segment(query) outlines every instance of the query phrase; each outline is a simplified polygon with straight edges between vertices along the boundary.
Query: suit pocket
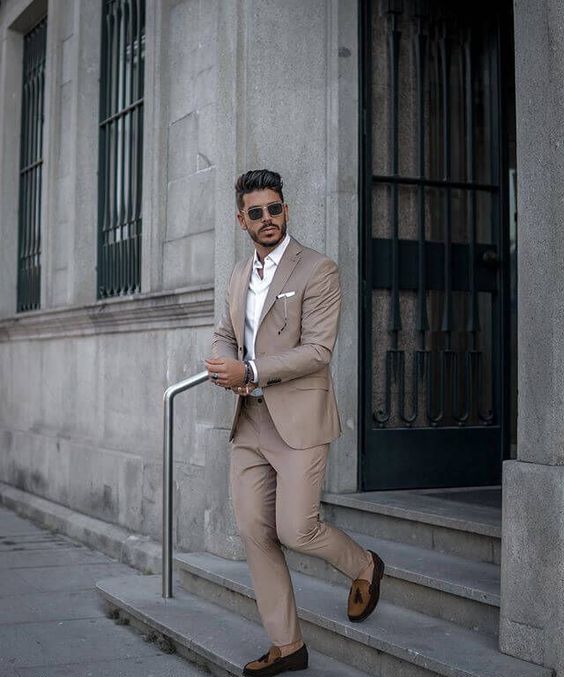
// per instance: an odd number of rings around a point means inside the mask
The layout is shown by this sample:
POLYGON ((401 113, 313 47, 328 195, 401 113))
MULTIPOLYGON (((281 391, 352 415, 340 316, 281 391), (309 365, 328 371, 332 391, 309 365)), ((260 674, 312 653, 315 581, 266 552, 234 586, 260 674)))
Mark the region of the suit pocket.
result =
POLYGON ((328 379, 321 377, 308 377, 310 376, 296 379, 295 386, 298 389, 320 389, 329 390, 329 384, 328 379))

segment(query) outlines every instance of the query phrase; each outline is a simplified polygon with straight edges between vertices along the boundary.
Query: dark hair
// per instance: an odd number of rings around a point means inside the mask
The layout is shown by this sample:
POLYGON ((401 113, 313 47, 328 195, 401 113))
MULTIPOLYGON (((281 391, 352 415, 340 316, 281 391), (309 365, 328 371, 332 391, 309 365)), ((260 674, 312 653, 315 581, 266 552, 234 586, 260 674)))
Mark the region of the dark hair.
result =
POLYGON ((278 193, 282 202, 284 201, 282 189, 283 185, 283 181, 279 173, 265 169, 260 170, 251 170, 244 173, 239 176, 235 184, 236 198, 237 208, 243 209, 243 196, 248 193, 259 190, 270 189, 278 193))

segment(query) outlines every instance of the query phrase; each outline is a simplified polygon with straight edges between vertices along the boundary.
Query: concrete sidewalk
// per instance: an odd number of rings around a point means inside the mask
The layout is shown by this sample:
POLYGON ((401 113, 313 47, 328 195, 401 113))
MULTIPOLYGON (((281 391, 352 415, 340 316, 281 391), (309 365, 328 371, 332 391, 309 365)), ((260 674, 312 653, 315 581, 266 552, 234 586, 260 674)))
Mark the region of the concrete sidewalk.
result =
POLYGON ((65 536, 42 528, 0 505, 0 677, 196 677, 210 673, 175 655, 163 653, 153 641, 149 641, 138 631, 128 625, 121 625, 107 617, 104 605, 94 588, 95 582, 101 578, 126 574, 142 575, 136 570, 65 536))

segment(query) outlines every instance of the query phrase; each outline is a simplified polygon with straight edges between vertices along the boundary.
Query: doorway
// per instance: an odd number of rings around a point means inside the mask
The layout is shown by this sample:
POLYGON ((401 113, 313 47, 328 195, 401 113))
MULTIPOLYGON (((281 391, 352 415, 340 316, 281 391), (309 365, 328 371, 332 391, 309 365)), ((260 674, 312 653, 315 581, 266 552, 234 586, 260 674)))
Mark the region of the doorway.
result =
POLYGON ((462 4, 439 0, 362 0, 360 4, 360 278, 361 282, 359 402, 362 428, 358 484, 363 491, 444 487, 487 486, 500 484, 502 460, 510 457, 515 434, 515 255, 516 236, 514 207, 515 127, 512 3, 506 0, 462 4))

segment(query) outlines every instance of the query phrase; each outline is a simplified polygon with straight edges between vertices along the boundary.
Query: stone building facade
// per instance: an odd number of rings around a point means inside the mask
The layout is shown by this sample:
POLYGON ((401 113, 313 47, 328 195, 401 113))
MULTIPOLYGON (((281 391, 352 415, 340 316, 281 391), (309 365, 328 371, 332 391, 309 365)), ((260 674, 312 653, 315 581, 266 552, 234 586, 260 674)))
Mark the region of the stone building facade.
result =
MULTIPOLYGON (((103 84, 103 0, 1 0, 0 17, 0 482, 158 542, 161 537, 163 392, 167 386, 201 371, 234 262, 252 252, 248 238, 236 225, 233 183, 240 172, 265 166, 281 172, 290 209, 289 233, 339 262, 344 302, 332 368, 344 434, 332 446, 325 485, 327 497, 416 489, 502 487, 501 552, 491 560, 501 567, 499 650, 564 674, 564 556, 562 416, 562 228, 563 129, 564 10, 556 0, 488 3, 503 25, 505 58, 472 48, 487 77, 471 91, 484 93, 495 75, 505 82, 479 111, 495 117, 488 131, 505 129, 495 150, 504 164, 495 199, 476 208, 480 215, 499 209, 499 246, 493 252, 486 235, 478 254, 493 272, 506 265, 504 283, 494 289, 480 287, 482 331, 499 320, 500 332, 491 331, 485 363, 499 364, 484 381, 494 394, 486 404, 501 421, 479 437, 457 436, 456 425, 420 423, 421 437, 405 446, 393 430, 414 430, 397 412, 390 417, 390 437, 378 436, 388 423, 371 426, 372 414, 386 398, 385 361, 376 344, 390 334, 387 294, 394 294, 394 272, 377 282, 381 261, 417 241, 417 196, 398 213, 409 226, 394 240, 392 215, 397 176, 416 173, 417 121, 416 73, 402 66, 395 81, 391 59, 378 38, 381 20, 406 36, 420 18, 419 2, 406 26, 402 3, 347 0, 136 0, 144 6, 142 128, 140 289, 99 297, 101 88, 103 84), (35 222, 40 231, 39 299, 34 309, 19 309, 18 267, 22 249, 22 140, 24 136, 24 40, 46 16, 41 112, 40 183, 35 184, 35 222), (473 462, 437 467, 421 485, 408 480, 406 454, 428 450, 416 473, 421 477, 432 459, 459 445, 467 459, 478 446, 497 455, 493 464, 478 452, 473 462), (389 485, 376 486, 379 464, 393 466, 386 457, 367 456, 370 445, 379 453, 393 447, 401 462, 389 485), (377 162, 395 143, 400 150, 399 165, 377 162), (387 244, 367 260, 374 239, 387 244), (371 192, 371 181, 386 183, 385 193, 371 192), (511 214, 516 198, 518 245, 511 214), (394 96, 404 112, 394 119, 394 96), (518 271, 517 294, 509 288, 518 271)), ((175 548, 186 552, 203 551, 230 559, 243 556, 228 498, 228 443, 233 397, 204 383, 178 398, 175 417, 175 548)), ((464 146, 470 108, 458 107, 448 141, 435 140, 445 128, 429 121, 441 111, 422 107, 425 149, 464 146)), ((398 304, 408 329, 418 330, 415 287, 398 275, 398 304)), ((472 202, 455 193, 467 189, 456 181, 449 189, 455 210, 472 202)), ((411 380, 406 397, 424 410, 432 395, 418 395, 411 380)), ((439 198, 422 209, 430 222, 443 209, 439 198)), ((493 147, 489 141, 472 137, 480 159, 493 147)), ((452 64, 464 69, 468 52, 453 52, 452 64)), ((469 241, 453 227, 451 239, 466 247, 469 241)), ((447 101, 436 71, 437 102, 447 101)), ((493 180, 475 175, 473 191, 493 180)), ((463 275, 452 297, 470 284, 463 275)), ((398 346, 416 352, 415 338, 398 346)), ((428 171, 442 169, 428 155, 428 171)), ((442 229, 424 239, 441 242, 442 229)), ((398 386, 391 384, 390 401, 396 401, 398 386)), ((462 9, 454 24, 466 26, 462 9)))

